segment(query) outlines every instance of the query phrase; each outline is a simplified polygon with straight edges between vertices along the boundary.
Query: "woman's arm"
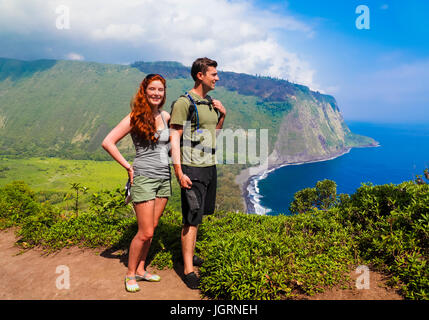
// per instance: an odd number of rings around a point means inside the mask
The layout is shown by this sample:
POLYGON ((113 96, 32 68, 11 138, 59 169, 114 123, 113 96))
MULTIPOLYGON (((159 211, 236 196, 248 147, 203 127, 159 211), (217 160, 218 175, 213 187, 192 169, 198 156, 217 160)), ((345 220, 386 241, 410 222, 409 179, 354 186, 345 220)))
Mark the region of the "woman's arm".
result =
POLYGON ((112 157, 114 159, 127 170, 131 180, 132 180, 132 171, 132 167, 119 151, 116 145, 121 139, 131 132, 130 118, 130 114, 129 114, 106 136, 101 145, 112 157))
POLYGON ((169 112, 162 110, 164 111, 161 111, 163 115, 164 119, 166 122, 169 127, 170 118, 170 116, 171 118, 170 113, 167 113, 169 112))

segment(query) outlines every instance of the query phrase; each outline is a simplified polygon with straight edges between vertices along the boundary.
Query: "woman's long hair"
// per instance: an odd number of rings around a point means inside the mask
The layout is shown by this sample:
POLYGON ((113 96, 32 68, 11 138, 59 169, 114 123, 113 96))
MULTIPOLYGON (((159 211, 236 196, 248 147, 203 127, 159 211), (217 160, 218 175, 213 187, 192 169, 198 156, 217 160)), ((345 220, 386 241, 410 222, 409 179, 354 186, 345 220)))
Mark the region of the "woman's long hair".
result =
POLYGON ((156 128, 155 119, 151 108, 149 104, 145 93, 147 88, 151 82, 157 80, 161 81, 164 87, 164 96, 159 107, 161 107, 164 105, 166 98, 166 83, 165 79, 161 76, 156 74, 152 74, 145 77, 141 83, 138 91, 134 97, 131 104, 132 111, 130 117, 130 124, 132 128, 132 131, 144 140, 147 140, 153 143, 157 143, 158 137, 156 134, 156 128))

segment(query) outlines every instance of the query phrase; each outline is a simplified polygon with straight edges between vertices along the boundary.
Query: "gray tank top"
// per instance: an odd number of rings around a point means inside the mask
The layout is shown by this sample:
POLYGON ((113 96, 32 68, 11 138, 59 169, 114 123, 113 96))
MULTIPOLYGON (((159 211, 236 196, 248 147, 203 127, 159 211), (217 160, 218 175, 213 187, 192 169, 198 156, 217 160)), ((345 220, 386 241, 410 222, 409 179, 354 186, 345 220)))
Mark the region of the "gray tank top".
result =
POLYGON ((133 164, 134 176, 143 176, 151 178, 164 179, 170 179, 170 170, 168 153, 169 143, 169 130, 166 122, 161 112, 161 117, 164 125, 164 129, 156 131, 159 136, 157 144, 152 144, 146 140, 142 140, 139 136, 132 132, 131 135, 136 151, 136 155, 133 164))

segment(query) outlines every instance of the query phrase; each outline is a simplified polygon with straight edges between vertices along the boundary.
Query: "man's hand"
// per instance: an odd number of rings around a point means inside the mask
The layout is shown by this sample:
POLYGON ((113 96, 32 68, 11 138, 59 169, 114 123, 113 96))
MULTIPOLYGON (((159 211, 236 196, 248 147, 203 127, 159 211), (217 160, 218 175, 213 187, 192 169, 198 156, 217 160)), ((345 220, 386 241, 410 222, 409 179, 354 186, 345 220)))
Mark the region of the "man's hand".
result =
POLYGON ((224 106, 222 105, 221 101, 215 99, 211 100, 213 101, 213 107, 218 110, 219 110, 219 111, 221 115, 221 117, 225 117, 226 115, 226 110, 224 106))
POLYGON ((170 128, 171 156, 175 173, 180 186, 182 188, 191 189, 192 183, 190 179, 187 175, 183 174, 181 167, 180 156, 180 139, 183 133, 183 126, 172 124, 170 128))
POLYGON ((192 181, 190 179, 186 174, 182 174, 179 181, 180 187, 186 189, 190 189, 192 185, 192 181))

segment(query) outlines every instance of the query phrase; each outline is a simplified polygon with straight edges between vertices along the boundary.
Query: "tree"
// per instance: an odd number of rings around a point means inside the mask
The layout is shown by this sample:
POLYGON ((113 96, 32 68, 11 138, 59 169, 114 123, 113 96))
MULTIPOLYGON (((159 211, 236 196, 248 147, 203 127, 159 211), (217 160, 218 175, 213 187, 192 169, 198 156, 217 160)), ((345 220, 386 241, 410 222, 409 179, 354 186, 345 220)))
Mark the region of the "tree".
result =
POLYGON ((337 186, 335 182, 331 180, 325 179, 325 180, 316 182, 316 187, 312 188, 306 188, 299 191, 295 193, 294 198, 289 208, 289 209, 292 214, 303 213, 314 208, 324 210, 328 209, 336 203, 336 198, 337 194, 336 190, 337 186))
POLYGON ((76 191, 76 196, 75 209, 76 215, 78 215, 79 201, 79 191, 82 191, 83 194, 85 194, 88 192, 89 188, 81 185, 80 183, 70 183, 72 189, 76 191))
POLYGON ((335 182, 331 180, 325 179, 325 180, 317 182, 316 187, 317 201, 317 205, 320 209, 325 210, 326 210, 330 207, 335 204, 336 200, 336 192, 337 186, 335 182))
POLYGON ((317 195, 316 188, 305 188, 295 193, 294 198, 289 208, 290 212, 293 214, 303 213, 311 209, 316 206, 317 199, 317 195))

